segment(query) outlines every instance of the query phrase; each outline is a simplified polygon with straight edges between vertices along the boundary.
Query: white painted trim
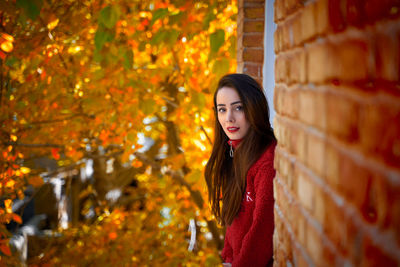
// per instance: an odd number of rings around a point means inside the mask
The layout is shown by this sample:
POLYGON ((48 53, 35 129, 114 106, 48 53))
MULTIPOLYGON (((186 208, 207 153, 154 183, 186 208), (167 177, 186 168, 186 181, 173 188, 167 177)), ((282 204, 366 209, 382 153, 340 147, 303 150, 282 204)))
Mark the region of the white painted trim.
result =
POLYGON ((267 99, 269 105, 270 113, 270 122, 273 127, 273 120, 275 116, 275 112, 273 100, 275 83, 274 76, 274 64, 275 60, 274 47, 274 33, 276 29, 276 25, 274 22, 274 0, 265 0, 264 40, 264 53, 263 76, 263 86, 267 99))

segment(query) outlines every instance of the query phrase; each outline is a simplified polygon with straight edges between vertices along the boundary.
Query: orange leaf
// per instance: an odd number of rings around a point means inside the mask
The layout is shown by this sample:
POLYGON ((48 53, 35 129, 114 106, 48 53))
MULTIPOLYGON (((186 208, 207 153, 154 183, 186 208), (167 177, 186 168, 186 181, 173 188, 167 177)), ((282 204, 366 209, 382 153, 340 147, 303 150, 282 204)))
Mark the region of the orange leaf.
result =
POLYGON ((117 237, 117 233, 113 232, 111 232, 110 234, 109 232, 109 237, 111 240, 115 240, 117 237))
POLYGON ((58 152, 60 150, 57 148, 52 148, 51 152, 54 158, 54 159, 59 160, 60 156, 58 152))
POLYGON ((11 251, 8 245, 9 244, 1 244, 0 247, 1 253, 2 251, 5 255, 10 256, 11 256, 11 251))
POLYGON ((12 213, 12 216, 13 220, 19 224, 22 224, 22 220, 20 216, 14 213, 13 215, 12 213))
POLYGON ((14 40, 13 36, 10 35, 5 33, 2 33, 1 36, 2 38, 8 41, 13 42, 14 40))
POLYGON ((28 183, 34 186, 35 187, 41 187, 39 186, 43 185, 44 181, 43 180, 40 176, 34 176, 29 178, 28 179, 28 183))

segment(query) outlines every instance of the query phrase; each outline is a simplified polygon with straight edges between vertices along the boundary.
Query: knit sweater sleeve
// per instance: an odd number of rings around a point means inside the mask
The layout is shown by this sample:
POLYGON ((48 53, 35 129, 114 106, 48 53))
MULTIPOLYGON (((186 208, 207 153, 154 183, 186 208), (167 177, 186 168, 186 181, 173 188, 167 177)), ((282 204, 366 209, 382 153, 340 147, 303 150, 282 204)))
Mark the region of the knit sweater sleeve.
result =
POLYGON ((233 259, 233 250, 230 243, 228 235, 225 236, 224 247, 222 251, 221 255, 224 261, 224 262, 231 263, 233 259))
POLYGON ((254 178, 255 198, 255 208, 253 214, 253 221, 249 230, 243 240, 239 255, 235 257, 232 266, 248 266, 251 262, 251 266, 266 266, 273 255, 272 238, 274 227, 273 207, 274 203, 273 194, 273 179, 275 176, 275 171, 273 167, 273 160, 270 160, 263 163, 259 168, 254 178))

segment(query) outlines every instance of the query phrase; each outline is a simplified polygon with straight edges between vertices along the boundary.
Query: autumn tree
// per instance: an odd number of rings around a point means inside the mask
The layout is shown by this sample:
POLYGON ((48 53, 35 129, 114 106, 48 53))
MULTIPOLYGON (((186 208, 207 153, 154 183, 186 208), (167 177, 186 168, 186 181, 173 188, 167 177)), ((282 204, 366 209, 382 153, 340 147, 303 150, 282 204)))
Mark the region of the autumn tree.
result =
MULTIPOLYGON (((1 260, 11 264, 13 260, 8 245, 9 234, 4 225, 12 220, 21 223, 21 218, 12 211, 12 201, 17 198, 24 198, 24 190, 29 183, 39 189, 43 182, 41 175, 45 170, 38 168, 35 159, 46 157, 56 161, 58 168, 78 168, 86 157, 98 160, 98 172, 104 165, 104 159, 114 158, 120 166, 129 166, 130 174, 125 176, 138 181, 138 188, 131 194, 145 199, 145 207, 110 209, 108 202, 99 209, 95 221, 67 229, 40 258, 31 259, 34 264, 64 262, 76 265, 77 259, 88 264, 118 262, 128 265, 167 263, 178 265, 187 263, 212 265, 218 263, 218 251, 221 247, 221 230, 215 224, 209 211, 202 172, 210 151, 212 135, 212 95, 219 77, 226 73, 235 71, 236 31, 236 1, 161 1, 95 0, 77 1, 7 0, 0 3, 0 133, 1 139, 0 192, 3 205, 0 209, 1 260), (190 219, 196 220, 200 232, 194 252, 187 252, 188 226, 190 219), (146 151, 142 149, 144 137, 152 142, 146 151), (209 242, 210 232, 213 240, 209 242)), ((104 193, 120 183, 104 187, 104 193)), ((120 172, 114 180, 123 176, 120 172)))

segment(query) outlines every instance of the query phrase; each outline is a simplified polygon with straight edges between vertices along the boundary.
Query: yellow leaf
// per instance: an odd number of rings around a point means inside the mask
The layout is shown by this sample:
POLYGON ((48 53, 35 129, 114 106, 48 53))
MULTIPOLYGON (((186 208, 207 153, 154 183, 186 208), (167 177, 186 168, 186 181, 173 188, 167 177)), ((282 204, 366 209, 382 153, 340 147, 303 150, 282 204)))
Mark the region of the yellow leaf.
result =
POLYGON ((11 188, 15 185, 15 181, 14 180, 10 180, 6 182, 5 187, 7 187, 11 188))
POLYGON ((0 47, 1 47, 2 50, 6 52, 11 52, 13 50, 13 46, 12 42, 6 41, 7 42, 3 42, 0 47))
POLYGON ((25 167, 21 167, 20 170, 23 174, 27 174, 30 173, 31 169, 30 171, 30 168, 25 167))
POLYGON ((11 199, 8 199, 4 200, 4 202, 5 208, 7 213, 12 213, 12 201, 11 199))
POLYGON ((59 19, 58 18, 50 22, 47 26, 48 29, 51 30, 55 28, 58 24, 59 23, 59 19))

